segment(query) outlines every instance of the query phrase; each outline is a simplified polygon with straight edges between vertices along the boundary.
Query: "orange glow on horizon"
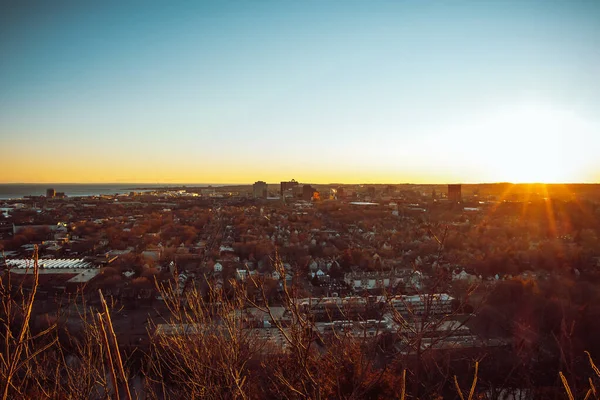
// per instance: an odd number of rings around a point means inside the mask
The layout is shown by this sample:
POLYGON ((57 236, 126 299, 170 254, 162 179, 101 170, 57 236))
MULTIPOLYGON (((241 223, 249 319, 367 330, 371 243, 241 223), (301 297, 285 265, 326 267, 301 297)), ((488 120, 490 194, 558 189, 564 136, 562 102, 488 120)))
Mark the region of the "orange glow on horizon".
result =
POLYGON ((417 136, 410 142, 392 139, 385 143, 364 138, 344 140, 333 153, 324 147, 322 157, 315 159, 305 151, 261 151, 261 145, 249 149, 223 144, 223 148, 218 147, 197 149, 185 143, 174 140, 165 142, 160 151, 155 149, 156 143, 133 142, 122 145, 99 143, 97 148, 75 141, 64 144, 50 139, 26 144, 8 143, 8 149, 0 160, 1 183, 88 183, 185 184, 203 183, 226 184, 250 184, 258 180, 274 183, 291 179, 309 183, 386 184, 416 183, 423 184, 512 182, 517 183, 591 183, 600 181, 600 166, 596 160, 594 149, 569 140, 567 133, 571 129, 588 134, 593 130, 575 115, 548 107, 526 105, 496 109, 473 118, 466 124, 448 127, 436 136, 417 136))
MULTIPOLYGON (((505 179, 502 175, 496 178, 481 176, 471 180, 466 176, 458 176, 450 174, 438 174, 427 173, 423 174, 402 172, 360 171, 362 172, 344 171, 325 172, 310 170, 292 169, 288 170, 281 169, 266 171, 261 168, 248 168, 237 171, 232 168, 225 169, 218 171, 213 171, 201 166, 195 170, 182 171, 177 169, 127 168, 93 167, 87 168, 83 167, 70 171, 57 167, 48 166, 42 170, 37 168, 23 169, 5 175, 0 183, 108 183, 191 184, 209 183, 214 184, 251 184, 258 180, 263 180, 269 183, 276 183, 294 178, 300 182, 323 184, 333 183, 356 184, 401 184, 405 183, 420 184, 436 184, 459 183, 468 184, 506 182, 522 184, 594 183, 598 180, 588 179, 561 181, 557 179, 553 179, 530 181, 526 179, 505 179)), ((6 166, 2 166, 0 161, 0 167, 5 171, 11 171, 6 166)))

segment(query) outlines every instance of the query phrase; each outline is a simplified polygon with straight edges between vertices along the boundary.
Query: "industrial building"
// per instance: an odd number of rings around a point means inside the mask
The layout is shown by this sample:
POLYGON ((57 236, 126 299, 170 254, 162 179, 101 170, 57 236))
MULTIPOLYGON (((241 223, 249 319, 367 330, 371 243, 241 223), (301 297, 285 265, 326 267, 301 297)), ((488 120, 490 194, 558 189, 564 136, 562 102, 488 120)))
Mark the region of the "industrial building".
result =
MULTIPOLYGON (((44 259, 38 261, 39 285, 41 289, 64 290, 74 291, 90 282, 100 273, 100 269, 94 262, 83 259, 44 259)), ((8 259, 6 262, 6 267, 14 279, 29 280, 34 276, 34 261, 31 259, 8 259)))

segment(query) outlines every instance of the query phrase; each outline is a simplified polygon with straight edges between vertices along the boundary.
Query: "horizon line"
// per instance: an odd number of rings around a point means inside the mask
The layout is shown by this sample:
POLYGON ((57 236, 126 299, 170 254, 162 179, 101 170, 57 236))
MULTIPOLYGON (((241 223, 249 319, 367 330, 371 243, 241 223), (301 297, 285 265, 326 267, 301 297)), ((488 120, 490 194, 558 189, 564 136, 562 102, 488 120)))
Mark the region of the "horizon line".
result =
MULTIPOLYGON (((448 185, 452 184, 471 185, 509 184, 518 185, 595 185, 600 184, 600 182, 587 182, 583 181, 579 182, 514 182, 508 181, 486 182, 436 182, 432 183, 406 182, 393 183, 387 182, 380 182, 376 183, 372 182, 354 183, 333 182, 323 183, 309 181, 305 182, 297 181, 299 184, 330 185, 432 185, 448 185)), ((165 187, 170 186, 210 185, 229 186, 241 186, 252 185, 256 182, 248 183, 210 183, 196 182, 178 183, 156 182, 0 182, 0 185, 133 185, 137 186, 150 185, 160 185, 165 187)), ((269 185, 274 185, 290 181, 280 181, 278 182, 265 182, 269 185)))

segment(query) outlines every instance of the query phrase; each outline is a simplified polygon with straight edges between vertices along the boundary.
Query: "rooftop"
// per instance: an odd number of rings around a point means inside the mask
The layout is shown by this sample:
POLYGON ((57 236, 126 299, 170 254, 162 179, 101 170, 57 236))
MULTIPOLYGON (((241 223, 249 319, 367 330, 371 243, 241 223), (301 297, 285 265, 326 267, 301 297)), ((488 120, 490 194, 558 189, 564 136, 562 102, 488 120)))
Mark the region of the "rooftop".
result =
MULTIPOLYGON (((45 259, 39 261, 40 270, 45 269, 92 269, 97 268, 92 262, 81 259, 45 259)), ((8 267, 14 269, 32 269, 34 265, 34 260, 27 258, 29 259, 8 259, 6 262, 8 267)))
MULTIPOLYGON (((71 275, 72 277, 65 282, 69 283, 85 283, 97 276, 100 271, 92 262, 81 259, 45 259, 39 261, 39 276, 54 275, 71 275)), ((34 263, 32 259, 10 259, 5 262, 13 274, 26 275, 33 272, 34 263)))

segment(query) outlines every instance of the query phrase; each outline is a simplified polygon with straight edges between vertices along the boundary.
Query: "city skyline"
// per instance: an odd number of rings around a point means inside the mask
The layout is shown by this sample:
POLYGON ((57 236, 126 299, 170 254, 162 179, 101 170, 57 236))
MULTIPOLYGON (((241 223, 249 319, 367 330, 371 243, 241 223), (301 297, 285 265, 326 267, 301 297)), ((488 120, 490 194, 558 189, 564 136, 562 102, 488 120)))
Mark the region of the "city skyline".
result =
POLYGON ((65 2, 49 4, 40 1, 0 5, 0 95, 1 183, 153 183, 176 184, 200 182, 250 184, 260 179, 273 184, 291 177, 313 183, 357 183, 600 182, 600 165, 595 154, 600 147, 600 52, 600 3, 591 1, 418 3, 414 2, 343 2, 180 3, 162 7, 141 3, 84 4, 65 2))

